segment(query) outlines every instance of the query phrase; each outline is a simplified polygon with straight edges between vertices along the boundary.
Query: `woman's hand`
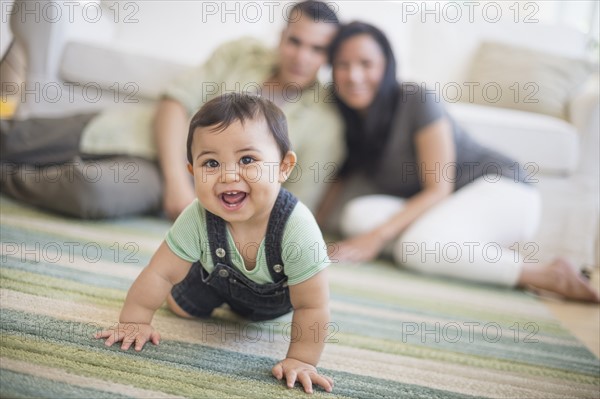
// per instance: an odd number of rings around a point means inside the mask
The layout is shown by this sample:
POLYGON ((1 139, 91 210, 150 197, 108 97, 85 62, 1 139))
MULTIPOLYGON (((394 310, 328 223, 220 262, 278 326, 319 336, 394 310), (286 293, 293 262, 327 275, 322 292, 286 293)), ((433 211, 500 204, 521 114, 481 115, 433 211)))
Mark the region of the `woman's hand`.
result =
POLYGON ((370 232, 341 241, 330 247, 329 256, 332 259, 341 261, 356 262, 363 262, 372 260, 376 258, 382 250, 386 243, 376 231, 372 231, 370 232))
POLYGON ((288 388, 292 388, 297 380, 300 384, 301 383, 306 393, 313 393, 313 384, 319 385, 324 388, 327 392, 331 392, 333 388, 333 379, 324 375, 320 375, 314 366, 292 358, 287 358, 277 364, 272 369, 273 376, 279 380, 285 377, 288 388))
POLYGON ((118 323, 115 328, 108 329, 95 334, 96 339, 106 338, 105 345, 110 346, 117 342, 122 342, 121 349, 124 350, 128 350, 133 343, 135 343, 135 350, 140 352, 146 342, 151 341, 154 345, 158 345, 160 340, 160 334, 149 324, 127 323, 118 323))

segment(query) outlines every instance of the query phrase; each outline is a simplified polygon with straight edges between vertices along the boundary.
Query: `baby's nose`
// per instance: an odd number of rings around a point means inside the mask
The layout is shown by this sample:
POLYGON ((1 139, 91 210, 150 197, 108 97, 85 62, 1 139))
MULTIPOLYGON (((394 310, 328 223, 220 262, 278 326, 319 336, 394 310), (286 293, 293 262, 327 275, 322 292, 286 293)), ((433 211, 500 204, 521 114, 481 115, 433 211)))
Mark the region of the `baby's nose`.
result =
POLYGON ((236 164, 231 166, 225 165, 221 172, 221 180, 226 183, 229 182, 235 182, 239 181, 240 178, 239 173, 239 166, 236 164))

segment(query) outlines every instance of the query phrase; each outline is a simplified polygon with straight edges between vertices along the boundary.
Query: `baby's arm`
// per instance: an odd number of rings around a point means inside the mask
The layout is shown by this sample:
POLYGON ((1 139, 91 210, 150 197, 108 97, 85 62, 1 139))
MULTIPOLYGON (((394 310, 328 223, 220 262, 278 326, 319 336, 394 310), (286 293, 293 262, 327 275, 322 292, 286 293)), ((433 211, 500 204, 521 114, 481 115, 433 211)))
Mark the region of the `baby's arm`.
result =
POLYGON ((328 377, 319 375, 316 368, 325 344, 326 326, 329 321, 329 309, 328 305, 329 297, 327 270, 325 269, 306 281, 296 285, 290 286, 290 296, 294 311, 292 322, 296 328, 292 328, 292 334, 297 333, 297 336, 291 336, 291 341, 286 358, 273 367, 272 373, 278 379, 285 377, 289 388, 293 387, 296 381, 300 382, 307 393, 312 393, 312 383, 318 384, 323 387, 326 391, 331 392, 333 385, 333 380, 328 377))
POLYGON ((152 258, 149 264, 139 275, 129 290, 121 312, 118 328, 104 331, 96 334, 96 338, 107 338, 105 344, 109 346, 116 342, 123 341, 121 348, 127 350, 135 341, 135 349, 139 351, 147 341, 151 340, 154 344, 158 344, 159 336, 150 324, 155 312, 163 303, 174 285, 184 279, 191 267, 191 263, 180 258, 171 251, 164 241, 152 258))

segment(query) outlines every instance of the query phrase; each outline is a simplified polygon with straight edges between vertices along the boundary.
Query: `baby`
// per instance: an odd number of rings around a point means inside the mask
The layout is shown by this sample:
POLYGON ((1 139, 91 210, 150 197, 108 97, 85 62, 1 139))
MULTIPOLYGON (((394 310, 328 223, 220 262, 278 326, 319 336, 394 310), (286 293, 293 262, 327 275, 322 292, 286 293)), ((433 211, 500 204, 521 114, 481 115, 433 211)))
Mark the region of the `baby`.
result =
POLYGON ((148 265, 141 273, 130 288, 121 312, 119 328, 100 332, 94 337, 105 338, 107 347, 120 340, 125 351, 135 342, 135 350, 140 351, 147 341, 159 345, 160 334, 150 325, 154 314, 165 300, 174 313, 183 317, 209 317, 215 308, 225 303, 235 312, 251 320, 268 320, 293 311, 293 321, 301 333, 292 339, 285 359, 275 365, 271 371, 277 379, 285 378, 290 389, 298 381, 309 394, 314 383, 331 392, 334 380, 318 373, 316 367, 323 349, 327 323, 329 319, 327 266, 329 261, 325 255, 321 260, 315 254, 324 251, 325 245, 320 231, 310 211, 281 185, 290 175, 296 163, 296 154, 290 150, 286 119, 281 110, 268 100, 247 94, 231 93, 216 98, 205 104, 191 120, 187 142, 188 171, 193 175, 197 200, 191 203, 177 219, 148 265), (294 245, 294 256, 281 257, 286 245, 294 245), (131 324, 136 324, 135 333, 131 333, 131 324), (319 333, 315 340, 315 324, 319 333), (315 251, 315 244, 324 250, 315 251))

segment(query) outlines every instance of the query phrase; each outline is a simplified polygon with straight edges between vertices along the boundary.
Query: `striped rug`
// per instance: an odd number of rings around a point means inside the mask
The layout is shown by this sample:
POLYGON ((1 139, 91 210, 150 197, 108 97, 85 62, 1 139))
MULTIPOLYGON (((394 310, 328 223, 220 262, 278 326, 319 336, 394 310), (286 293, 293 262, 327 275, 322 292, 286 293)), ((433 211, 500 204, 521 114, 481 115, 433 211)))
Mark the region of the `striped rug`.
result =
MULTIPOLYGON (((271 376, 270 367, 285 355, 290 333, 294 333, 288 316, 268 322, 252 323, 239 319, 223 308, 209 321, 186 320, 176 317, 165 308, 158 310, 153 323, 163 336, 159 346, 148 345, 141 353, 105 347, 101 341, 90 338, 95 331, 114 325, 129 286, 160 243, 169 225, 165 220, 142 218, 95 222, 71 220, 37 211, 1 197, 1 306, 0 397, 89 398, 158 397, 239 398, 305 397, 299 386, 291 390, 271 376)), ((475 397, 517 398, 600 398, 600 361, 553 318, 547 309, 533 297, 513 290, 479 286, 422 276, 395 268, 383 261, 359 266, 337 264, 331 267, 332 315, 327 346, 319 366, 322 372, 335 378, 335 390, 330 394, 318 389, 314 396, 330 398, 452 398, 475 397)))

